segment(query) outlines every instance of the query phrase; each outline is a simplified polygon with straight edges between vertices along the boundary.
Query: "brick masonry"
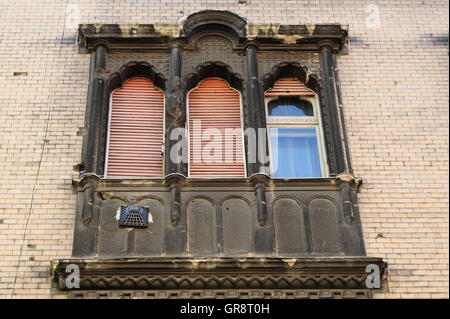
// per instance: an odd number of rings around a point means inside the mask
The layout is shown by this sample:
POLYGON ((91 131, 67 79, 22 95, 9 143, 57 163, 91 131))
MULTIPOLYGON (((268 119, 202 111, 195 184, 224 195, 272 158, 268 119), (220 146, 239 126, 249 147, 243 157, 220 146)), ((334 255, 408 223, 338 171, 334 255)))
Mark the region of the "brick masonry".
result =
MULTIPOLYGON (((78 175, 72 168, 80 161, 82 141, 81 130, 84 120, 90 56, 78 54, 75 43, 77 23, 175 23, 183 16, 201 9, 219 9, 232 11, 246 18, 252 23, 310 24, 337 23, 349 25, 350 46, 349 55, 339 55, 338 61, 346 120, 355 175, 365 178, 359 197, 367 255, 385 258, 389 265, 389 283, 386 292, 375 293, 374 298, 448 298, 448 16, 448 1, 422 1, 271 0, 194 0, 149 0, 113 1, 108 0, 50 1, 0 1, 0 298, 65 298, 65 294, 51 294, 49 260, 71 256, 75 203, 75 197, 71 189, 71 179, 78 175)), ((166 59, 155 57, 163 70, 167 66, 166 59)), ((117 64, 125 57, 116 56, 117 64)))

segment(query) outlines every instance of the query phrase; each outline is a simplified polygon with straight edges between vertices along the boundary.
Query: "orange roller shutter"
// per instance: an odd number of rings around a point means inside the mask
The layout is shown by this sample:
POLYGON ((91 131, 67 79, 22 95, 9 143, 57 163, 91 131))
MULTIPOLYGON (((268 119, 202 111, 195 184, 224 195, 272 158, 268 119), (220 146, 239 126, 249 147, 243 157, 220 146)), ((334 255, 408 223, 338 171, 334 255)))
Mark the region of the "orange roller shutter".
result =
POLYGON ((265 92, 265 96, 315 96, 315 92, 308 88, 301 82, 295 79, 291 78, 284 78, 275 82, 274 86, 270 89, 265 92))
POLYGON ((107 163, 107 177, 161 177, 163 173, 163 157, 161 153, 163 140, 164 95, 150 80, 142 78, 134 78, 125 82, 124 86, 114 91, 112 96, 109 131, 107 163))
POLYGON ((197 88, 189 93, 189 132, 190 154, 189 171, 191 177, 245 177, 245 169, 243 149, 240 98, 240 94, 236 91, 230 88, 228 83, 220 79, 212 78, 201 81, 197 88), (209 161, 204 157, 206 154, 205 149, 208 145, 221 150, 221 157, 215 158, 214 162, 209 161), (206 129, 216 129, 222 135, 218 143, 212 144, 213 138, 205 138, 204 134, 206 129), (237 134, 225 136, 226 129, 233 129, 240 134, 237 134), (199 122, 197 121, 201 121, 201 129, 194 133, 194 124, 199 122), (199 139, 200 132, 203 138, 199 139))

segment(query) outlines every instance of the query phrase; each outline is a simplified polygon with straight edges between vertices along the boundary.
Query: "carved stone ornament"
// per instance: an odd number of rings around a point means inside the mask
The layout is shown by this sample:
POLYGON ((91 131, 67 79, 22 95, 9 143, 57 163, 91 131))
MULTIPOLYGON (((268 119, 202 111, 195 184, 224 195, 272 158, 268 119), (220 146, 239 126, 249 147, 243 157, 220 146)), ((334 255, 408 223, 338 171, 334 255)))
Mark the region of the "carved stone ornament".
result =
MULTIPOLYGON (((278 292, 285 294, 289 292, 308 291, 322 291, 330 293, 336 291, 339 295, 343 291, 360 292, 365 296, 369 290, 366 285, 366 279, 370 272, 366 272, 367 265, 374 264, 379 266, 381 279, 386 265, 380 258, 358 257, 326 257, 316 258, 311 257, 307 258, 284 259, 278 258, 213 258, 209 259, 179 258, 104 259, 100 260, 74 259, 52 261, 52 271, 54 282, 59 289, 68 290, 66 280, 69 274, 65 270, 70 263, 78 266, 80 270, 80 290, 124 290, 131 289, 164 291, 165 290, 176 290, 189 291, 193 293, 209 290, 217 292, 258 290, 264 294, 278 292)), ((76 294, 77 290, 72 290, 72 294, 76 294)))

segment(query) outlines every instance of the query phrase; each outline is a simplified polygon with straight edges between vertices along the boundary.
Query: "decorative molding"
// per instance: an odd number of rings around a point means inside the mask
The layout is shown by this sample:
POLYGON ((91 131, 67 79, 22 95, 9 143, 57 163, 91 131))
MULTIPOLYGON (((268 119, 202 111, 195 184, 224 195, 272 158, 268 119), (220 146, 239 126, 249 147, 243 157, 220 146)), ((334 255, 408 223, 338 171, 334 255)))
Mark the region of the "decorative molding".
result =
POLYGON ((263 91, 266 91, 273 87, 276 81, 283 78, 293 78, 298 80, 305 84, 305 86, 317 93, 318 76, 308 71, 307 67, 297 62, 290 61, 292 62, 284 62, 274 65, 270 71, 261 77, 262 87, 263 91))
POLYGON ((205 30, 215 30, 229 33, 238 40, 245 38, 247 32, 246 27, 247 21, 235 13, 229 11, 215 10, 203 10, 191 14, 181 23, 182 27, 181 33, 181 37, 188 38, 192 36, 197 32, 205 30))
POLYGON ((80 53, 87 53, 93 51, 97 45, 102 44, 112 51, 123 50, 154 50, 169 51, 174 40, 186 47, 191 46, 197 35, 211 32, 220 33, 233 39, 234 50, 244 51, 249 43, 258 47, 259 50, 280 50, 319 51, 320 43, 327 41, 334 51, 345 51, 347 44, 348 25, 295 25, 265 24, 248 24, 245 19, 229 11, 211 10, 206 10, 192 14, 179 24, 80 24, 78 30, 78 44, 80 53))
POLYGON ((380 275, 383 276, 386 265, 381 258, 361 257, 307 257, 291 259, 271 258, 161 258, 107 259, 99 260, 79 259, 57 260, 52 261, 52 276, 54 281, 59 289, 66 290, 65 280, 69 274, 65 272, 66 266, 73 263, 80 268, 80 290, 122 290, 131 289, 201 291, 209 290, 218 291, 236 290, 238 291, 259 290, 263 292, 311 290, 328 291, 338 290, 367 291, 365 281, 368 274, 365 270, 368 264, 377 264, 380 268, 380 275))
POLYGON ((223 79, 228 82, 231 87, 241 92, 243 91, 243 81, 242 77, 238 73, 234 73, 230 66, 222 62, 218 61, 208 61, 201 64, 196 67, 195 72, 188 74, 186 77, 184 88, 186 92, 194 88, 203 80, 210 77, 218 77, 223 79))
POLYGON ((319 123, 318 119, 315 117, 294 117, 270 116, 267 120, 267 124, 282 124, 303 125, 318 125, 319 123))
POLYGON ((135 77, 143 77, 147 78, 153 82, 156 87, 164 91, 166 86, 166 79, 162 73, 158 71, 155 67, 147 62, 141 61, 131 61, 120 67, 119 71, 113 73, 109 76, 107 85, 108 91, 108 97, 111 92, 116 89, 123 86, 124 83, 129 79, 135 77))
POLYGON ((267 291, 257 290, 217 290, 210 289, 206 290, 99 290, 95 291, 81 290, 70 291, 67 296, 71 299, 162 299, 166 299, 170 298, 181 299, 261 299, 352 299, 371 299, 371 292, 368 290, 271 290, 267 291))
POLYGON ((186 186, 210 186, 217 185, 218 188, 231 186, 242 187, 248 187, 249 183, 254 183, 259 182, 263 179, 267 180, 267 185, 273 186, 294 187, 324 187, 330 189, 337 190, 340 183, 349 183, 356 186, 361 179, 354 177, 354 180, 344 180, 340 178, 348 175, 341 175, 337 177, 309 178, 273 178, 266 174, 259 173, 254 174, 247 178, 219 178, 209 179, 188 177, 182 174, 169 174, 162 178, 123 179, 121 178, 103 178, 94 174, 84 174, 79 177, 72 180, 72 184, 76 192, 83 192, 87 184, 91 183, 95 184, 97 191, 112 191, 112 189, 124 189, 124 191, 134 191, 148 187, 161 186, 167 186, 176 181, 186 186))

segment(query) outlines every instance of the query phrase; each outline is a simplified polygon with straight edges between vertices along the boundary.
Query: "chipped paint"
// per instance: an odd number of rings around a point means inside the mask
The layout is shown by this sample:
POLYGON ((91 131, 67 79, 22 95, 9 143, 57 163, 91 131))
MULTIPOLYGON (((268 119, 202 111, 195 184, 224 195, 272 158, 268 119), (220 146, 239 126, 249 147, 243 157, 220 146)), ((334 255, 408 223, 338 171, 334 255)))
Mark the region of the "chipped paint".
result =
POLYGON ((287 263, 290 268, 294 266, 297 262, 297 259, 283 259, 283 261, 287 263))
POLYGON ((115 218, 118 222, 120 219, 121 209, 120 205, 117 209, 115 218))
POLYGON ((175 38, 178 37, 181 31, 181 27, 179 25, 173 24, 155 24, 154 27, 157 33, 158 33, 162 36, 166 36, 171 38, 175 38))

